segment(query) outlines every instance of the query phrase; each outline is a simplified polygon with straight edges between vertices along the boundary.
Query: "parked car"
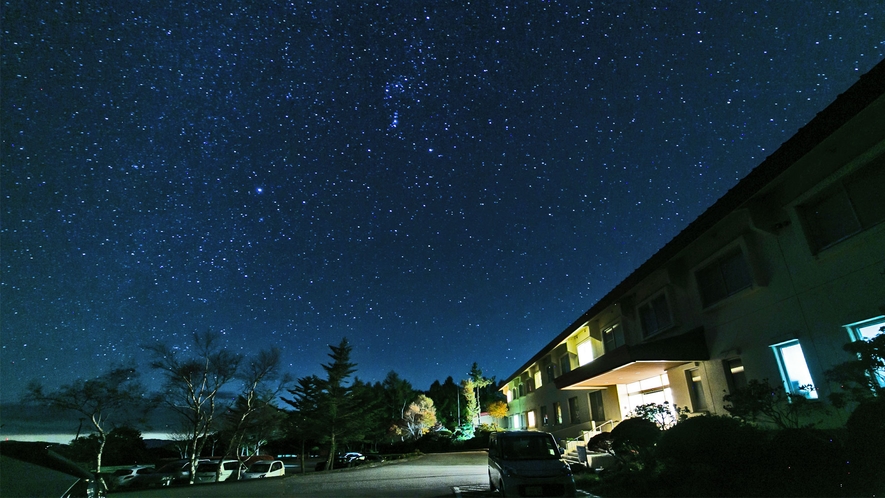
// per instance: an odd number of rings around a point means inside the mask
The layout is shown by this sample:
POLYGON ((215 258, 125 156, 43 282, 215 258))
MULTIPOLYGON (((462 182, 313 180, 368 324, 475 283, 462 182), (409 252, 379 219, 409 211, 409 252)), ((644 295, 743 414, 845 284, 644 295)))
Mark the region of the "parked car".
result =
POLYGON ((129 483, 128 488, 137 488, 167 486, 185 484, 189 483, 190 477, 190 461, 183 459, 170 462, 162 466, 151 473, 140 474, 134 477, 129 483))
POLYGON ((115 471, 111 474, 111 480, 109 484, 112 489, 117 489, 130 486, 129 485, 137 476, 155 473, 156 469, 152 466, 134 466, 129 468, 119 469, 115 471))
POLYGON ((346 463, 350 463, 359 462, 365 461, 366 457, 360 453, 356 452, 348 452, 342 456, 340 460, 346 463))
POLYGON ((77 464, 50 450, 47 443, 35 442, 2 441, 0 447, 0 496, 60 496, 64 498, 96 498, 108 496, 104 480, 85 470, 77 464))
POLYGON ((238 469, 245 470, 245 466, 235 459, 225 459, 223 460, 211 460, 200 464, 197 468, 194 481, 196 483, 204 483, 234 481, 238 479, 238 469))
POLYGON ((251 465, 246 472, 242 474, 242 479, 251 479, 277 477, 283 477, 285 474, 285 466, 283 462, 279 460, 274 460, 272 461, 260 461, 251 465))
POLYGON ((563 459, 555 438, 550 433, 533 431, 494 432, 490 435, 488 455, 488 472, 491 491, 500 490, 503 496, 576 496, 576 486, 569 466, 563 459))

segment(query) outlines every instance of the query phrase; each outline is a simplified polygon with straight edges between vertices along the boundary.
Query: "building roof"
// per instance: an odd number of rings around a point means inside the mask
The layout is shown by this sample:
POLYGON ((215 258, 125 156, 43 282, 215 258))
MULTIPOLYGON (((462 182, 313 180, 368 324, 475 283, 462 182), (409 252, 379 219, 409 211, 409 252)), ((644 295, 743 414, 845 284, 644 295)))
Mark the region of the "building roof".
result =
POLYGON ((885 93, 885 59, 876 65, 795 134, 684 229, 615 287, 505 380, 505 384, 511 381, 555 348, 578 328, 616 302, 626 293, 675 256, 727 215, 734 211, 813 149, 885 93))

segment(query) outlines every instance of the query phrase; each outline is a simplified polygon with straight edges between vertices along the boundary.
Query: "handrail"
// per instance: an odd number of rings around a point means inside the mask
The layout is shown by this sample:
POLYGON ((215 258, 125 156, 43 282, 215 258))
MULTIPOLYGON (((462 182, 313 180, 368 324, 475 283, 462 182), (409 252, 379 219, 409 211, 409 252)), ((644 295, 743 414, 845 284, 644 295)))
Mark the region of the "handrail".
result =
POLYGON ((613 429, 616 422, 617 421, 611 420, 609 420, 595 427, 597 431, 601 431, 603 426, 604 427, 607 424, 611 424, 613 429))

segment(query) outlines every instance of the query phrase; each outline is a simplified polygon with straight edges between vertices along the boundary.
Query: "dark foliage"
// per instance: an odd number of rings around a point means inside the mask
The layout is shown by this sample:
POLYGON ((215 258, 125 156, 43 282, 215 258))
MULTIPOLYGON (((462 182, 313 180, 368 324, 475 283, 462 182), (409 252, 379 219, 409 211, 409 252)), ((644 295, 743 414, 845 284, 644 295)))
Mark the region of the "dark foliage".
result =
POLYGON ((758 495, 758 478, 748 479, 748 476, 758 476, 759 466, 759 457, 762 453, 765 437, 764 432, 731 417, 700 416, 685 420, 663 433, 657 448, 657 455, 664 468, 661 475, 662 484, 675 494, 687 496, 719 495, 723 496, 758 495))
POLYGON ((885 495, 885 435, 885 398, 880 397, 862 403, 855 409, 846 424, 847 433, 846 438, 846 444, 850 459, 852 470, 856 478, 854 482, 856 494, 870 496, 875 495, 880 496, 885 495))
POLYGON ((630 418, 619 423, 611 432, 613 440, 612 447, 616 453, 626 452, 649 451, 654 447, 661 435, 661 431, 655 423, 643 418, 630 418))

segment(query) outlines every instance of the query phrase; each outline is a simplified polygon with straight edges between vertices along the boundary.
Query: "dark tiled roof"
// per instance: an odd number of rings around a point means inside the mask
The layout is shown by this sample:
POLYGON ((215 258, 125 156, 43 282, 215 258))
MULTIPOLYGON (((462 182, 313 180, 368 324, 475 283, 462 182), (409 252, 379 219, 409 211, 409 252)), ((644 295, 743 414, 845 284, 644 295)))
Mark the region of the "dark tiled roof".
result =
POLYGON ((735 210, 828 137, 885 93, 885 59, 874 67, 794 135, 663 247, 564 330, 520 368, 505 380, 505 385, 542 358, 579 327, 610 306, 654 271, 662 266, 727 215, 735 210))

